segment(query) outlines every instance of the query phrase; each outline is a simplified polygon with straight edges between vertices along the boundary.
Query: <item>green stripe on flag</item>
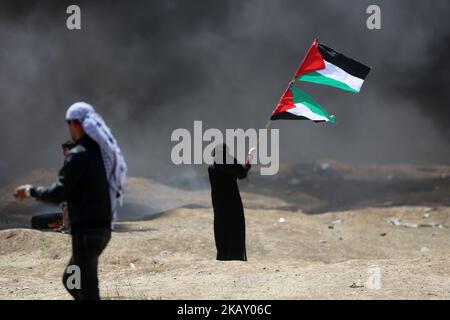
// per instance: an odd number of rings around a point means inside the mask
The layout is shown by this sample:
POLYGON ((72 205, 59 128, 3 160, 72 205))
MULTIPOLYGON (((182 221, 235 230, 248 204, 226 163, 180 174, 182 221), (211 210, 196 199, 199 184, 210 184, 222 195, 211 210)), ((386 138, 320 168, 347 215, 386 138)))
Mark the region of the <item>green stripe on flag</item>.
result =
POLYGON ((327 77, 315 71, 314 72, 308 73, 296 78, 296 80, 308 82, 321 84, 335 87, 341 89, 349 91, 354 93, 358 93, 359 92, 355 90, 344 83, 327 77))
POLYGON ((333 116, 329 116, 323 108, 310 96, 296 88, 291 85, 290 87, 293 95, 293 104, 300 103, 306 106, 314 113, 329 119, 330 122, 335 123, 335 117, 333 116))

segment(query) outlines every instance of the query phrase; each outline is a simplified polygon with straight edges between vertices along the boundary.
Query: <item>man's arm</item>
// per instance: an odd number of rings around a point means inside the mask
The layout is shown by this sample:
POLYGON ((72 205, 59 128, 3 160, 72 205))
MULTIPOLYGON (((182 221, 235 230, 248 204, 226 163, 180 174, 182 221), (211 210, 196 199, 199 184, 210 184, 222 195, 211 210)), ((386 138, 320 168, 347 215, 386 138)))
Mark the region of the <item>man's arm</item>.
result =
POLYGON ((70 195, 83 176, 86 169, 86 156, 84 152, 80 152, 76 153, 69 153, 65 160, 63 168, 59 171, 58 181, 50 187, 35 187, 28 185, 20 187, 16 190, 16 198, 21 200, 28 195, 35 198, 40 201, 49 202, 57 204, 67 200, 70 195))
POLYGON ((86 169, 86 155, 83 151, 78 153, 69 153, 66 157, 63 168, 60 170, 59 174, 58 181, 49 188, 43 187, 30 188, 30 195, 40 201, 50 202, 58 204, 67 200, 67 199, 83 176, 86 169))

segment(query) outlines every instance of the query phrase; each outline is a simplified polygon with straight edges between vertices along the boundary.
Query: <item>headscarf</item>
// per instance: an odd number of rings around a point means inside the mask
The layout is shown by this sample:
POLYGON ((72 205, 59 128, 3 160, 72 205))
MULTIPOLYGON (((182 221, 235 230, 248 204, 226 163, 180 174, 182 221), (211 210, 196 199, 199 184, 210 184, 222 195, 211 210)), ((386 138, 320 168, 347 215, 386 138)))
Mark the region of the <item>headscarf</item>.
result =
POLYGON ((78 120, 81 124, 86 134, 98 144, 100 148, 108 182, 110 191, 111 208, 114 220, 117 220, 117 206, 123 204, 123 197, 126 178, 127 166, 121 151, 116 141, 109 128, 101 117, 92 106, 84 102, 78 102, 71 105, 67 111, 66 116, 66 120, 78 120))
POLYGON ((214 163, 216 165, 222 165, 233 164, 237 163, 237 160, 230 154, 230 150, 228 146, 225 143, 217 145, 213 151, 214 163))

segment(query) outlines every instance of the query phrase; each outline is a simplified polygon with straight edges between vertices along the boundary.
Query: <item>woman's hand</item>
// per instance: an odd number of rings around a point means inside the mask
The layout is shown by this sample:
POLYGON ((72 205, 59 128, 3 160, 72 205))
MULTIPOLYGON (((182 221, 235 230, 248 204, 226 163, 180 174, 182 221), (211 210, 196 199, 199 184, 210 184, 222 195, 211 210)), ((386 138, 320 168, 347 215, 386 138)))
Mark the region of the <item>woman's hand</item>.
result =
POLYGON ((256 153, 256 147, 255 149, 254 147, 250 149, 246 158, 246 164, 250 163, 251 162, 253 158, 256 153))

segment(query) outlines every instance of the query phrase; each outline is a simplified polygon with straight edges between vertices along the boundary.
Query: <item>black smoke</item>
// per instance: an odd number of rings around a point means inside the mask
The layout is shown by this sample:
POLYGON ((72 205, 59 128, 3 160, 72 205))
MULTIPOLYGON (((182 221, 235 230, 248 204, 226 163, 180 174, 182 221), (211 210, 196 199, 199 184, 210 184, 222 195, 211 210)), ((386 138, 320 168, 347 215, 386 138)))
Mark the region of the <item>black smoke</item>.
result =
POLYGON ((0 2, 0 104, 2 112, 0 123, 0 182, 38 167, 58 167, 61 163, 59 143, 67 138, 64 120, 65 109, 72 103, 81 100, 91 103, 104 117, 117 137, 130 166, 130 174, 158 177, 163 180, 177 180, 183 171, 170 164, 170 133, 179 126, 191 129, 194 120, 203 120, 204 128, 262 128, 315 35, 325 44, 373 67, 360 94, 355 95, 332 88, 301 84, 300 88, 310 94, 338 119, 337 126, 295 121, 275 122, 280 129, 281 161, 305 161, 326 157, 355 162, 412 162, 449 163, 448 89, 449 3, 445 1, 377 1, 382 13, 382 30, 371 31, 366 28, 366 8, 374 1, 306 1, 286 0, 206 1, 161 0, 157 1, 4 1, 0 2), (66 9, 69 4, 79 4, 82 12, 82 30, 69 32, 66 27, 66 9))

